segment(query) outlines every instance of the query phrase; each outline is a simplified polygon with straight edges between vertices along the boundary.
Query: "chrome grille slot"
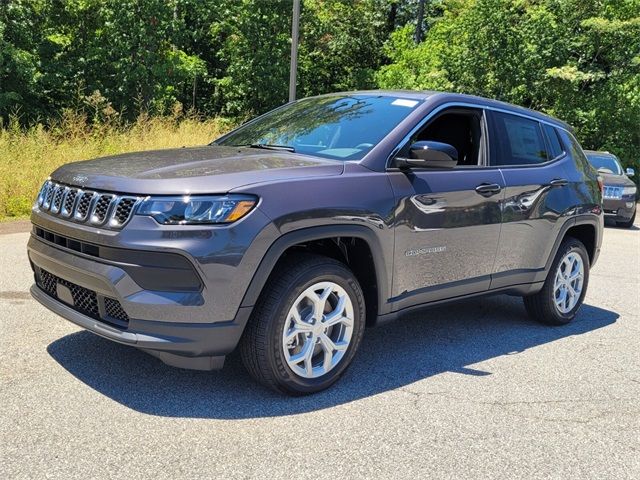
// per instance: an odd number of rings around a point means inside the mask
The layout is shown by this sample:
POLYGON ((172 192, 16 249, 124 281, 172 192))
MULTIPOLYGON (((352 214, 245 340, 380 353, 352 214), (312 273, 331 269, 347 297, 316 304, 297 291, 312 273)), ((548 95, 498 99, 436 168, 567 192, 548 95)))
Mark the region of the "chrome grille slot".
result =
POLYGON ((102 194, 97 196, 97 199, 94 204, 91 215, 90 222, 93 224, 100 225, 104 223, 106 219, 109 212, 110 207, 113 202, 117 197, 115 195, 107 194, 102 194))
POLYGON ((46 181, 43 185, 39 193, 37 202, 38 206, 42 206, 46 196, 49 189, 52 184, 52 182, 48 181, 46 181))
POLYGON ((59 213, 61 209, 66 190, 66 187, 60 185, 56 185, 54 191, 50 209, 51 213, 59 213))
POLYGON ((55 189, 55 185, 51 182, 49 182, 49 186, 44 196, 44 200, 42 206, 44 210, 49 210, 53 197, 55 189))
POLYGON ((73 188, 69 188, 66 194, 61 211, 62 216, 66 217, 70 217, 72 214, 74 209, 76 198, 77 198, 78 190, 73 188))
POLYGON ((115 227, 120 227, 125 224, 128 220, 131 214, 134 207, 138 200, 136 197, 121 197, 117 202, 117 203, 110 220, 109 225, 115 227))
POLYGON ((91 206, 91 202, 94 196, 94 192, 82 192, 75 211, 74 215, 74 219, 81 221, 83 221, 87 219, 90 206, 91 206))
POLYGON ((110 193, 84 190, 46 180, 40 191, 36 202, 41 211, 50 215, 68 219, 80 223, 88 223, 92 225, 104 225, 109 228, 120 229, 129 221, 140 198, 126 195, 122 196, 110 193))

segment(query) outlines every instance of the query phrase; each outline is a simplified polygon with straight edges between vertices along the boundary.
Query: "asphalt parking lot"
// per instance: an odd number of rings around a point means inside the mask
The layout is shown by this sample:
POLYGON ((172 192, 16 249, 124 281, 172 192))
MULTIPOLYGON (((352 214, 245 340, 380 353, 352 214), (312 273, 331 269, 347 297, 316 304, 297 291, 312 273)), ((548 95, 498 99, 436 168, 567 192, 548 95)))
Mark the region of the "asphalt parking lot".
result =
POLYGON ((0 478, 396 478, 616 478, 640 479, 640 227, 629 230, 606 228, 602 255, 592 274, 585 306, 574 323, 554 329, 529 322, 519 298, 495 297, 429 310, 384 327, 368 330, 356 361, 342 381, 329 391, 299 400, 275 395, 254 384, 245 373, 237 356, 231 356, 221 372, 191 372, 168 367, 150 356, 84 332, 38 305, 27 293, 32 280, 25 250, 28 233, 0 234, 0 478))

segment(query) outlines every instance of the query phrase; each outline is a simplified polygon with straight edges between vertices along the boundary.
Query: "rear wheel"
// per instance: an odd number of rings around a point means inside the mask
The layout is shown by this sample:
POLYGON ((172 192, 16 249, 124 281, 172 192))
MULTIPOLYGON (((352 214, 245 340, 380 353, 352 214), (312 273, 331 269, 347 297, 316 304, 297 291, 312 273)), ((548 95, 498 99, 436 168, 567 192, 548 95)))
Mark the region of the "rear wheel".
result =
POLYGON ((569 237, 562 242, 541 291, 531 296, 524 297, 524 304, 527 311, 532 318, 540 322, 551 325, 565 325, 573 320, 583 302, 587 288, 589 276, 589 258, 585 247, 579 240, 569 237))
POLYGON ((273 273, 263 291, 240 343, 240 351, 243 362, 250 374, 262 384, 277 391, 293 395, 309 394, 325 389, 338 380, 351 362, 363 336, 365 321, 364 298, 360 287, 352 272, 343 264, 333 259, 317 255, 295 254, 286 259, 273 273))

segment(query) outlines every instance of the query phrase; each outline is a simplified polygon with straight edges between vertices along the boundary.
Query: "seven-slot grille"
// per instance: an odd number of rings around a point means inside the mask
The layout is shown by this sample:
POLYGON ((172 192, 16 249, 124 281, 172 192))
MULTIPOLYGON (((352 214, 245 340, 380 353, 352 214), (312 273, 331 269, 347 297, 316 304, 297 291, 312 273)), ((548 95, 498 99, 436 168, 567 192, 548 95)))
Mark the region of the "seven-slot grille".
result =
POLYGON ((604 188, 603 197, 609 199, 621 199, 622 197, 623 188, 622 187, 612 186, 606 186, 605 184, 604 188))
POLYGON ((135 206, 139 199, 138 197, 124 196, 81 189, 58 184, 48 180, 42 187, 37 200, 38 208, 52 215, 98 226, 103 225, 107 227, 118 229, 123 227, 131 217, 135 206))

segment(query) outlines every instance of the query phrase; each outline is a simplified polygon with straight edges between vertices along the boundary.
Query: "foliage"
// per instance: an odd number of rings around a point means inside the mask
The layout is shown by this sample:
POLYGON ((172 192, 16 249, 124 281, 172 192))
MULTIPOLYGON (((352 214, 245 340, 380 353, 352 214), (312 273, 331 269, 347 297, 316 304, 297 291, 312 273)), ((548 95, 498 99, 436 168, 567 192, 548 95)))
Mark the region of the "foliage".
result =
MULTIPOLYGON (((140 113, 167 114, 175 101, 209 115, 223 114, 244 117, 263 112, 285 102, 288 97, 289 62, 292 0, 0 0, 0 117, 6 122, 10 114, 16 113, 23 124, 57 118, 65 107, 87 111, 86 98, 98 92, 117 114, 132 121, 140 113)), ((407 3, 400 16, 415 2, 392 0, 304 0, 302 8, 299 85, 302 96, 337 90, 375 87, 374 74, 384 60, 382 46, 390 31, 387 23, 391 6, 407 3)))
POLYGON ((299 72, 301 97, 327 92, 375 88, 374 74, 384 60, 383 45, 388 34, 386 2, 375 0, 365 0, 350 2, 335 0, 307 0, 304 4, 301 21, 301 39, 299 72))
POLYGON ((222 23, 214 23, 211 27, 211 36, 224 38, 218 57, 226 67, 224 76, 214 82, 219 90, 218 94, 224 98, 222 112, 236 115, 249 115, 263 112, 287 101, 290 22, 291 2, 284 0, 274 0, 267 2, 256 0, 244 0, 240 2, 230 2, 225 13, 229 21, 222 23))

